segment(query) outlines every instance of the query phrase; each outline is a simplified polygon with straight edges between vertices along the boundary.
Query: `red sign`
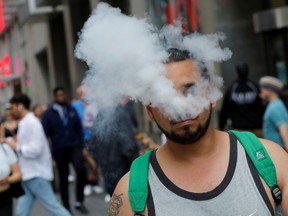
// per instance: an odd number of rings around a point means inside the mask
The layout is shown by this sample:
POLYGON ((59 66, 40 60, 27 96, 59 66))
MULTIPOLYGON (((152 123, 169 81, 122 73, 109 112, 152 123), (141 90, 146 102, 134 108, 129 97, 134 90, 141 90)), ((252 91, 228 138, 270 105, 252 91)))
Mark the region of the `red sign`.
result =
POLYGON ((169 24, 174 25, 175 20, 181 21, 183 32, 191 32, 200 31, 201 27, 201 17, 199 11, 199 0, 150 0, 150 4, 155 21, 159 27, 160 27, 165 24, 169 24))
POLYGON ((6 85, 5 81, 0 81, 0 88, 4 88, 6 85))
POLYGON ((196 31, 200 28, 201 24, 201 20, 199 12, 199 1, 197 0, 187 0, 187 9, 188 17, 190 28, 192 31, 196 31))
POLYGON ((1 58, 0 60, 0 78, 4 75, 3 70, 3 63, 1 58))
POLYGON ((10 77, 12 75, 11 64, 10 57, 9 55, 5 55, 3 58, 3 59, 0 60, 0 78, 1 76, 10 77))
MULTIPOLYGON (((199 11, 199 0, 185 0, 187 1, 181 0, 176 0, 178 1, 172 0, 168 0, 167 3, 165 11, 166 19, 167 19, 167 23, 173 25, 175 20, 178 18, 187 16, 186 17, 188 22, 188 29, 189 29, 194 32, 200 29, 201 23, 199 11)), ((183 23, 182 22, 182 27, 184 31, 187 31, 187 26, 183 23)))
POLYGON ((5 27, 4 14, 3 8, 3 4, 2 0, 0 0, 0 35, 2 33, 5 27))

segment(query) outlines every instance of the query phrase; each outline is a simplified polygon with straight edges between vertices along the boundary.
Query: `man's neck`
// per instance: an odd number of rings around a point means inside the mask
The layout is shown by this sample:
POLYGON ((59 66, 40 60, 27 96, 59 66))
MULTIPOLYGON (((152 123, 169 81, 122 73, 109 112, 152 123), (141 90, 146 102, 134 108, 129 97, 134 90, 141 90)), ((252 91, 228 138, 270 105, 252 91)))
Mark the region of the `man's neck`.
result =
POLYGON ((279 99, 279 96, 276 94, 272 94, 271 96, 270 94, 269 103, 270 103, 274 101, 279 99))
POLYGON ((21 120, 31 111, 28 110, 24 110, 21 115, 21 120))
POLYGON ((199 140, 194 143, 182 145, 182 144, 175 143, 170 140, 168 140, 166 144, 163 146, 163 150, 174 158, 178 160, 188 161, 193 160, 197 158, 205 158, 209 155, 213 154, 217 149, 218 145, 217 144, 217 137, 216 135, 217 131, 210 126, 209 127, 207 131, 199 140))

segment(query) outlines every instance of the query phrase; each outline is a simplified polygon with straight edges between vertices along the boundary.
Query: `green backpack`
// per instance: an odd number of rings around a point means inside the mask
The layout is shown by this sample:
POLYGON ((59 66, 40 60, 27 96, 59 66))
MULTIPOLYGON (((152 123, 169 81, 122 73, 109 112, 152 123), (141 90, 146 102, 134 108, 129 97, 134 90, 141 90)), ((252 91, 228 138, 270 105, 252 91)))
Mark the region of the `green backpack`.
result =
MULTIPOLYGON (((277 204, 281 203, 282 197, 280 189, 277 184, 276 170, 274 164, 271 159, 265 148, 258 138, 252 133, 248 132, 239 132, 231 130, 229 132, 236 136, 242 145, 249 156, 261 177, 262 177, 271 190, 274 200, 277 204)), ((130 169, 130 173, 129 186, 128 193, 131 205, 134 212, 134 216, 139 216, 144 215, 144 211, 146 204, 148 196, 148 174, 150 158, 152 153, 156 150, 152 150, 136 159, 132 164, 130 169)))

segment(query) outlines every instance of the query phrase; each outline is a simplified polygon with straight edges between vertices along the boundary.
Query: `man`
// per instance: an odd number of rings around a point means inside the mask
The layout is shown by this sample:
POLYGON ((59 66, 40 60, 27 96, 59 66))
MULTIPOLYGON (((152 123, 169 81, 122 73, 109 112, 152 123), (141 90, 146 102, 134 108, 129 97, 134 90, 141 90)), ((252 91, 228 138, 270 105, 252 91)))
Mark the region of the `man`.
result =
POLYGON ((93 140, 94 152, 94 156, 101 169, 105 182, 105 187, 107 194, 111 197, 116 186, 119 180, 128 172, 133 161, 135 159, 139 156, 139 149, 135 138, 136 126, 136 121, 134 117, 134 113, 130 103, 127 103, 127 100, 123 100, 120 104, 116 109, 112 116, 110 121, 103 125, 103 119, 107 113, 110 114, 110 110, 100 110, 96 118, 95 123, 99 128, 95 130, 95 135, 93 140), (100 128, 105 128, 105 132, 103 129, 100 128))
MULTIPOLYGON (((251 163, 242 146, 233 135, 213 129, 210 123, 211 113, 216 104, 212 103, 195 118, 179 122, 172 122, 156 107, 147 106, 148 115, 158 126, 167 137, 167 142, 157 150, 151 158, 148 178, 150 190, 144 214, 149 216, 158 215, 199 215, 203 216, 218 215, 274 215, 275 205, 270 190, 265 183, 261 181, 257 172, 251 163)), ((166 66, 166 75, 171 81, 179 94, 185 95, 186 86, 191 86, 199 81, 201 71, 196 63, 187 52, 171 49, 169 53, 169 57, 166 66)), ((286 152, 273 142, 266 140, 261 140, 269 153, 276 167, 278 183, 283 195, 282 207, 286 215, 288 214, 288 158, 286 152)), ((109 215, 131 216, 135 214, 132 211, 128 196, 129 173, 121 179, 116 188, 109 207, 109 215)), ((206 78, 202 73, 202 78, 206 78)))
POLYGON ((247 64, 243 63, 237 65, 236 68, 238 79, 230 86, 225 94, 220 114, 219 125, 220 130, 224 130, 225 125, 229 117, 232 122, 232 128, 238 130, 245 131, 249 131, 253 133, 259 137, 263 137, 262 132, 262 120, 264 112, 264 107, 261 100, 259 96, 259 89, 253 82, 248 79, 249 73, 249 68, 247 64))
POLYGON ((86 181, 86 172, 84 164, 84 158, 83 154, 84 148, 84 142, 81 122, 75 109, 67 103, 67 98, 63 87, 58 87, 53 90, 54 98, 54 103, 43 113, 42 122, 45 132, 51 143, 51 148, 53 156, 56 162, 59 174, 61 198, 64 206, 70 211, 71 211, 70 207, 68 189, 69 162, 73 164, 76 174, 76 198, 75 209, 84 214, 89 213, 83 203, 84 199, 83 191, 86 181))
POLYGON ((285 149, 288 150, 288 115, 287 110, 284 104, 280 98, 281 93, 284 85, 280 80, 274 77, 266 76, 260 79, 260 96, 268 105, 265 112, 263 122, 263 126, 264 138, 272 141, 278 144, 285 149))
POLYGON ((16 150, 18 154, 20 168, 22 172, 22 184, 26 195, 21 196, 18 201, 17 212, 17 216, 29 216, 34 202, 37 199, 51 214, 61 216, 70 216, 69 212, 58 202, 52 189, 50 182, 53 178, 52 165, 52 161, 49 146, 44 131, 40 122, 33 113, 29 112, 30 100, 25 94, 17 94, 11 98, 10 102, 11 104, 11 110, 14 116, 20 119, 17 137, 17 144, 12 141, 9 142, 10 146, 16 150))
MULTIPOLYGON (((76 92, 77 92, 78 99, 73 103, 73 106, 75 110, 76 110, 82 124, 83 124, 84 115, 87 105, 88 105, 84 98, 85 91, 84 86, 83 87, 82 85, 78 87, 76 92)), ((88 129, 84 128, 83 129, 85 143, 89 141, 91 137, 91 133, 88 129)))

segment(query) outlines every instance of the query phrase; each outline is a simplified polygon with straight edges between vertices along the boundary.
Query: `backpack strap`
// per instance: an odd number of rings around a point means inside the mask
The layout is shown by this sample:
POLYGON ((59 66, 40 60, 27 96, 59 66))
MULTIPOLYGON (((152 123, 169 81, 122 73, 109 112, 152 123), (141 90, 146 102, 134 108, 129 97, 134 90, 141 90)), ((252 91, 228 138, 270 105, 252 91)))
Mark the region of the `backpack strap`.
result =
POLYGON ((152 150, 134 160, 131 166, 130 171, 129 187, 128 192, 129 197, 132 209, 134 212, 134 216, 137 216, 144 215, 144 212, 148 196, 148 178, 149 164, 152 153, 156 150, 152 150))
POLYGON ((264 180, 271 190, 274 201, 278 204, 281 203, 282 197, 280 189, 277 184, 277 179, 276 170, 273 162, 264 146, 261 142, 257 137, 257 136, 252 133, 248 132, 240 132, 232 130, 228 131, 236 136, 244 148, 246 152, 252 161, 255 167, 260 175, 264 180))

